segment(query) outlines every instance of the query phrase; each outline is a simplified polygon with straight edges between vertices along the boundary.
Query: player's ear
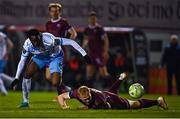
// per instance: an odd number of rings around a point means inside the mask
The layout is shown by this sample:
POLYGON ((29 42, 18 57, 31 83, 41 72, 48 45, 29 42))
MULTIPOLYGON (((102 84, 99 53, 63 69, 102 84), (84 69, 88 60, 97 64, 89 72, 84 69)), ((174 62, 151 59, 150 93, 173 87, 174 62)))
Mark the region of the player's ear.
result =
POLYGON ((77 92, 77 96, 80 97, 80 94, 78 90, 77 92))

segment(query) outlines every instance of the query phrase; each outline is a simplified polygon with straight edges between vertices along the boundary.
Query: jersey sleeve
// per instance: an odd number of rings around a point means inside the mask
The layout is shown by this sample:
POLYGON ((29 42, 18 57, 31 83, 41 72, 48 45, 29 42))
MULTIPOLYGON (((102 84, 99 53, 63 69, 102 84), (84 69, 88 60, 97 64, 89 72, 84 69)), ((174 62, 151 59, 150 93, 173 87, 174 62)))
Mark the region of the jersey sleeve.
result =
POLYGON ((84 36, 88 36, 88 28, 85 28, 84 31, 84 36))
POLYGON ((25 65, 26 60, 29 54, 28 49, 28 44, 27 40, 26 40, 23 46, 23 50, 21 54, 21 58, 18 64, 18 65, 15 78, 18 79, 19 79, 21 73, 25 65))
POLYGON ((105 34, 106 34, 103 27, 100 27, 100 34, 102 39, 104 39, 105 34))
POLYGON ((69 96, 72 100, 72 98, 77 98, 77 90, 72 90, 69 92, 69 96))
POLYGON ((69 45, 73 47, 75 49, 83 56, 85 56, 87 54, 83 48, 77 43, 73 40, 65 38, 59 38, 59 44, 64 45, 69 45))
POLYGON ((23 46, 23 48, 21 56, 28 57, 29 53, 28 48, 29 50, 29 45, 28 40, 26 40, 23 46))
POLYGON ((65 30, 69 30, 72 26, 69 24, 67 20, 64 20, 64 24, 65 30))

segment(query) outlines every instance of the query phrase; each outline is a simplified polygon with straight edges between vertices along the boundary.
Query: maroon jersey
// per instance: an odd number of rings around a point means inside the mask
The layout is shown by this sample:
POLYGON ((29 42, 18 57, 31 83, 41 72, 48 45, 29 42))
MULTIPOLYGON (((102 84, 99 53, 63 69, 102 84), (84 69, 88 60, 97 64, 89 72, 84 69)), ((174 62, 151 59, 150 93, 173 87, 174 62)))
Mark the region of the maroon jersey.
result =
POLYGON ((91 58, 93 64, 99 67, 101 67, 105 65, 106 63, 106 62, 103 56, 102 55, 102 54, 104 50, 104 37, 103 39, 105 32, 101 26, 99 25, 97 25, 93 27, 91 26, 87 26, 89 27, 85 28, 84 35, 87 36, 88 42, 88 46, 89 50, 88 52, 91 58))
MULTIPOLYGON (((67 21, 68 20, 63 19, 65 18, 60 18, 59 20, 53 21, 51 20, 46 23, 46 31, 52 34, 57 37, 65 37, 66 39, 68 31, 71 27, 67 21)), ((65 47, 64 46, 62 47, 64 52, 64 58, 66 62, 67 56, 67 52, 66 54, 67 51, 65 47)))
POLYGON ((67 37, 67 33, 68 31, 71 27, 67 21, 68 20, 63 19, 65 18, 60 18, 60 19, 56 21, 52 21, 52 20, 47 22, 46 25, 46 31, 53 34, 54 36, 59 37, 67 37))
POLYGON ((104 44, 103 37, 105 33, 104 28, 99 25, 95 25, 97 26, 90 26, 86 27, 84 31, 84 35, 88 37, 87 40, 88 38, 88 42, 89 52, 92 53, 96 52, 97 53, 99 52, 100 54, 103 50, 104 44))
POLYGON ((124 99, 113 93, 106 91, 103 92, 92 88, 90 88, 91 96, 92 96, 91 100, 87 103, 81 101, 81 100, 77 95, 77 90, 74 90, 69 93, 69 97, 71 98, 75 98, 85 105, 89 107, 87 108, 94 109, 110 109, 108 108, 115 109, 129 109, 129 104, 127 99, 124 99), (110 108, 108 104, 108 102, 110 104, 110 108))

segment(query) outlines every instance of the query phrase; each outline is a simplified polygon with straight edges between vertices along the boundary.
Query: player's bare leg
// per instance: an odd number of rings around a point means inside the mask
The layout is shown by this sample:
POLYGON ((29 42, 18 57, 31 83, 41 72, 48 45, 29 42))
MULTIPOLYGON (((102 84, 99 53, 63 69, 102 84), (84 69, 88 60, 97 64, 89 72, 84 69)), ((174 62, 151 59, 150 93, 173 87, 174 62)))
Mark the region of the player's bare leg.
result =
POLYGON ((87 84, 85 84, 89 87, 93 87, 94 73, 94 66, 92 65, 87 65, 86 68, 86 72, 87 84))
POLYGON ((107 67, 105 66, 101 67, 99 67, 99 70, 100 76, 109 76, 109 74, 107 70, 107 67))
POLYGON ((60 73, 56 72, 55 72, 53 73, 52 73, 51 77, 52 81, 52 85, 55 87, 57 87, 59 85, 61 78, 60 73))
POLYGON ((102 79, 105 84, 105 87, 111 87, 113 83, 112 79, 110 74, 108 73, 107 68, 106 66, 101 66, 103 67, 99 67, 99 71, 100 79, 102 79))
POLYGON ((70 88, 63 83, 62 80, 62 75, 60 73, 56 72, 52 73, 51 77, 52 81, 52 85, 57 88, 58 95, 63 94, 61 93, 67 92, 71 90, 71 88, 70 88))
POLYGON ((23 78, 22 87, 23 97, 23 101, 19 107, 21 108, 25 107, 29 107, 29 94, 31 87, 31 79, 33 75, 37 72, 38 68, 38 67, 35 62, 31 61, 28 65, 23 78))
POLYGON ((2 79, 1 78, 0 76, 0 92, 2 92, 2 94, 6 96, 7 94, 8 96, 8 93, 6 89, 2 79))
POLYGON ((51 80, 51 76, 49 68, 46 68, 45 70, 45 74, 46 80, 51 80))

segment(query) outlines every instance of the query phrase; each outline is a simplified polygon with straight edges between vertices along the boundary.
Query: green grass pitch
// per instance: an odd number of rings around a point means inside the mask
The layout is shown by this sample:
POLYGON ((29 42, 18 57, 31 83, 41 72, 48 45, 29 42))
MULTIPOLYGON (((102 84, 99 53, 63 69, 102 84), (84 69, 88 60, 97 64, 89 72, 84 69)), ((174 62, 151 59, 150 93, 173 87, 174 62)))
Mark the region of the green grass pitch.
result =
MULTIPOLYGON (((156 107, 157 106, 146 109, 130 110, 83 110, 79 108, 79 107, 83 106, 78 102, 79 101, 73 100, 68 101, 68 104, 73 108, 69 110, 62 110, 58 104, 56 103, 58 102, 52 102, 53 97, 57 94, 54 92, 31 92, 30 97, 30 108, 26 109, 19 109, 18 106, 21 102, 22 98, 21 92, 11 92, 10 91, 9 96, 0 96, 0 118, 9 117, 38 117, 70 117, 68 118, 75 117, 82 117, 89 118, 87 117, 96 118, 117 118, 124 117, 122 118, 129 117, 129 118, 136 117, 136 118, 143 117, 159 117, 157 118, 166 117, 170 117, 168 118, 176 117, 180 117, 180 96, 165 96, 166 99, 169 106, 169 110, 162 110, 156 107)), ((153 99, 158 97, 158 95, 146 95, 142 98, 149 98, 153 99)), ((121 96, 129 98, 129 96, 124 94, 121 96)))

